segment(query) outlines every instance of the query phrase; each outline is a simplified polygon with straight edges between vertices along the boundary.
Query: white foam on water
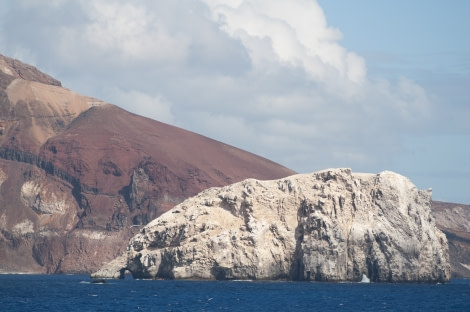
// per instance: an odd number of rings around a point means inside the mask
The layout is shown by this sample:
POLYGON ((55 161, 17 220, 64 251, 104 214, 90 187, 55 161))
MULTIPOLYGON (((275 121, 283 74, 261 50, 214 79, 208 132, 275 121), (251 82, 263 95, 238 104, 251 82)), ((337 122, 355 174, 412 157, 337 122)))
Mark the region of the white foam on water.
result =
POLYGON ((361 279, 360 283, 370 283, 370 279, 364 274, 363 273, 362 280, 361 279))

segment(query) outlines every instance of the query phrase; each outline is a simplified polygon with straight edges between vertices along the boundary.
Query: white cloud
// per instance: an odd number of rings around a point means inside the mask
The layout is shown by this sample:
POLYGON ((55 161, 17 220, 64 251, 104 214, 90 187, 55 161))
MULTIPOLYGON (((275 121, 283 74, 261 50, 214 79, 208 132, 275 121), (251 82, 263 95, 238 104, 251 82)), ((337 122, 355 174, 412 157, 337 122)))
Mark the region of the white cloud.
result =
POLYGON ((239 38, 245 44, 255 60, 260 60, 266 49, 263 39, 269 41, 273 54, 277 56, 280 62, 284 62, 296 66, 302 66, 314 78, 319 81, 324 81, 330 75, 334 75, 330 78, 346 78, 355 82, 362 82, 365 77, 365 67, 363 59, 343 48, 336 42, 343 36, 339 31, 328 27, 323 12, 316 2, 304 0, 287 1, 248 0, 246 1, 206 1, 213 12, 213 17, 223 24, 222 29, 235 38, 239 38))
POLYGON ((265 156, 301 172, 337 166, 348 166, 361 170, 374 171, 385 169, 402 149, 402 138, 427 123, 432 116, 431 101, 425 90, 412 81, 405 79, 395 82, 384 80, 374 81, 368 78, 364 59, 338 44, 343 34, 337 29, 329 27, 321 7, 313 0, 270 1, 266 0, 241 0, 221 1, 209 0, 153 1, 77 1, 46 2, 39 6, 24 6, 11 2, 10 14, 1 26, 0 47, 5 55, 30 54, 24 61, 35 60, 35 64, 61 80, 66 87, 119 105, 133 112, 182 127, 265 156), (15 29, 5 28, 18 20, 28 21, 29 25, 19 24, 15 29))

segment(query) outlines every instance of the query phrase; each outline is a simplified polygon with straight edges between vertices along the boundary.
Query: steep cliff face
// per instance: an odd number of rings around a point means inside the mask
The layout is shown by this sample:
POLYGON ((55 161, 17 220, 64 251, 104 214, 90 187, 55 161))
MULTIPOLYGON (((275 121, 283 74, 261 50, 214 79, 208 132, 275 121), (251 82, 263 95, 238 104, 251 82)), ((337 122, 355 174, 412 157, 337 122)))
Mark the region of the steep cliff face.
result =
POLYGON ((281 279, 331 281, 360 281, 364 274, 375 282, 444 282, 450 279, 450 270, 447 241, 443 233, 436 228, 431 212, 431 194, 427 191, 419 191, 407 178, 391 172, 383 172, 379 174, 352 174, 349 169, 333 169, 310 174, 296 175, 278 180, 262 181, 250 179, 221 188, 211 188, 185 201, 147 225, 130 241, 127 252, 95 273, 93 277, 119 277, 128 269, 136 278, 201 279, 281 279))
POLYGON ((268 160, 188 131, 129 113, 115 106, 61 87, 60 82, 30 66, 0 55, 0 272, 64 273, 91 272, 123 252, 130 237, 137 233, 141 227, 178 203, 208 187, 225 185, 251 177, 269 179, 291 175, 292 171, 268 160))

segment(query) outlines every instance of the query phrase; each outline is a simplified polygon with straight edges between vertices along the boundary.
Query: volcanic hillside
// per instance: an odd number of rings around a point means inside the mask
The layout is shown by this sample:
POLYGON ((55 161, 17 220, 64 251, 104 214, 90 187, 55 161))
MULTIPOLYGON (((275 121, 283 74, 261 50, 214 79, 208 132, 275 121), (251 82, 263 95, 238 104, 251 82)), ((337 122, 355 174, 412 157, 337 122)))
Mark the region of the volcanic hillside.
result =
MULTIPOLYGON (((290 175, 295 172, 268 160, 236 148, 181 129, 133 114, 97 99, 81 95, 62 87, 59 81, 29 65, 0 54, 0 272, 72 273, 96 271, 103 263, 121 254, 131 236, 139 231, 141 227, 175 205, 209 187, 227 185, 247 178, 276 179, 290 175)), ((438 226, 448 237, 453 276, 470 278, 470 206, 450 203, 434 202, 432 208, 438 226)))
POLYGON ((292 175, 293 171, 273 162, 242 150, 173 126, 132 114, 118 107, 93 98, 83 96, 62 87, 60 82, 33 67, 7 57, 0 55, 0 271, 11 272, 21 271, 42 273, 91 272, 122 252, 131 236, 142 226, 183 200, 209 187, 227 185, 247 178, 274 179, 292 175))

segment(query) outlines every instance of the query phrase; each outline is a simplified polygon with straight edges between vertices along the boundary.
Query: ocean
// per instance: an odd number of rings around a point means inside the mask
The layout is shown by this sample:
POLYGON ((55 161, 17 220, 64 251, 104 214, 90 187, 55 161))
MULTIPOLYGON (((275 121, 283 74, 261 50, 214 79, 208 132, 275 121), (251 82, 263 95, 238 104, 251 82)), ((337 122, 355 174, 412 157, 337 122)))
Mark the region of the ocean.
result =
POLYGON ((199 281, 135 280, 131 279, 117 280, 109 280, 102 284, 92 283, 88 275, 17 275, 5 274, 0 276, 0 311, 129 311, 470 311, 470 280, 456 279, 446 284, 412 284, 364 283, 287 282, 235 281, 199 281))

